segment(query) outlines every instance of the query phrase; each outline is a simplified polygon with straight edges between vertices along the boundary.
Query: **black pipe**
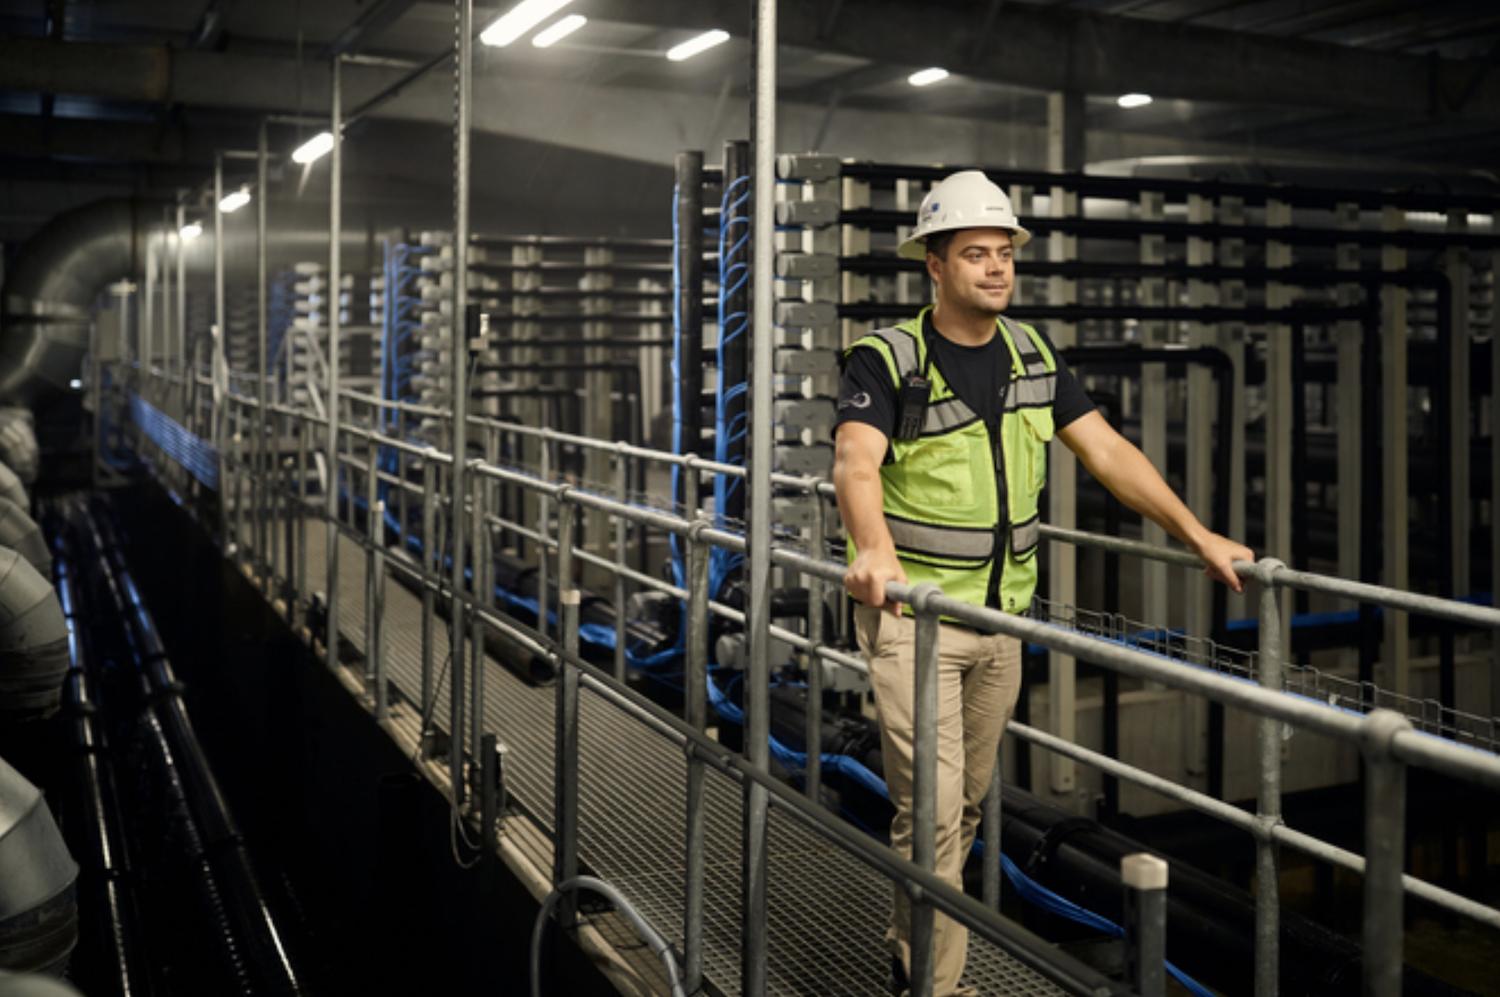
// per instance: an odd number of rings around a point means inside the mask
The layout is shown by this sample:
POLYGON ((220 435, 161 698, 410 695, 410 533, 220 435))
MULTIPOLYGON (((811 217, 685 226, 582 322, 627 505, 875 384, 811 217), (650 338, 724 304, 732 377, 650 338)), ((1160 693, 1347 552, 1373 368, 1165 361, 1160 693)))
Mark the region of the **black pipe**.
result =
POLYGON ((306 952, 311 950, 300 927, 280 912, 285 902, 268 891, 205 756, 152 619, 124 564, 124 554, 111 527, 78 503, 69 514, 73 528, 91 550, 97 594, 107 602, 94 608, 94 616, 118 621, 135 662, 135 677, 145 697, 137 726, 148 755, 170 775, 162 781, 173 834, 177 835, 194 871, 193 885, 235 992, 246 994, 311 994, 327 989, 306 952))
POLYGON ((55 534, 58 589, 71 628, 73 661, 64 691, 64 713, 71 741, 73 770, 68 793, 61 796, 68 847, 81 868, 78 879, 79 909, 91 915, 80 921, 80 940, 69 973, 91 995, 117 994, 138 997, 157 991, 147 952, 128 835, 129 823, 120 804, 114 752, 106 732, 97 676, 99 665, 90 634, 80 613, 73 562, 55 534))
MULTIPOLYGON (((1344 187, 1328 188, 1240 182, 1217 179, 1184 179, 1121 177, 1088 174, 1011 170, 984 170, 997 184, 1043 188, 1060 187, 1084 197, 1136 199, 1142 191, 1160 192, 1180 201, 1190 196, 1217 198, 1235 197, 1249 204, 1262 204, 1272 199, 1295 206, 1332 208, 1346 203, 1372 209, 1394 206, 1411 210, 1446 211, 1454 207, 1455 195, 1408 190, 1361 191, 1344 187)), ((846 162, 841 165, 841 177, 891 184, 898 180, 921 180, 934 183, 951 175, 958 166, 925 167, 864 162, 846 162)), ((1470 211, 1500 211, 1500 198, 1466 193, 1461 200, 1470 211)))
MULTIPOLYGON (((1003 791, 1003 850, 1032 881, 1121 925, 1124 892, 1120 878, 1120 860, 1127 855, 1151 850, 1120 834, 1006 784, 1003 791)), ((1168 958, 1184 972, 1228 997, 1249 997, 1254 992, 1255 904, 1246 893, 1184 863, 1171 862, 1168 896, 1168 958)), ((1281 913, 1279 991, 1284 994, 1355 997, 1361 993, 1361 947, 1284 906, 1281 913)), ((1457 988, 1409 967, 1404 970, 1401 992, 1412 997, 1462 994, 1457 988)))

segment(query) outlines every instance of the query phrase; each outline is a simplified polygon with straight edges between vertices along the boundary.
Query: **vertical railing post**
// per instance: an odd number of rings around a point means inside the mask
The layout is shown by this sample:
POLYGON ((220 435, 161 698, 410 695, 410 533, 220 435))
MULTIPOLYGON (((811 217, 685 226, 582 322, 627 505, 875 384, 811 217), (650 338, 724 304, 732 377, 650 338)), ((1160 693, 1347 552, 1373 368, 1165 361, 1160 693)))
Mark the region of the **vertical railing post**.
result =
POLYGON ((378 484, 376 465, 378 458, 378 445, 373 428, 366 439, 365 454, 366 465, 365 486, 366 536, 368 544, 366 557, 365 612, 365 648, 366 660, 365 679, 367 692, 373 692, 372 686, 375 681, 376 657, 378 642, 378 620, 376 604, 376 588, 377 582, 376 557, 383 538, 382 523, 377 522, 378 484))
POLYGON ((1364 969, 1362 994, 1366 997, 1398 997, 1402 992, 1404 928, 1404 883, 1407 776, 1405 765, 1391 753, 1395 736, 1412 728, 1410 722, 1395 712, 1378 709, 1365 718, 1362 747, 1366 763, 1364 915, 1363 937, 1364 969))
MULTIPOLYGON (((706 857, 705 761, 692 749, 693 742, 689 742, 687 767, 684 923, 684 984, 687 993, 698 993, 702 987, 703 963, 706 857)), ((687 587, 685 667, 685 720, 697 730, 705 731, 708 720, 708 624, 710 547, 700 536, 708 522, 689 511, 696 521, 690 526, 686 537, 687 587)))
POLYGON ((460 451, 449 451, 453 454, 448 479, 448 536, 451 540, 451 559, 453 563, 450 578, 449 603, 450 613, 449 640, 450 681, 449 712, 449 769, 455 805, 462 807, 468 800, 465 773, 467 662, 465 650, 467 599, 465 574, 463 570, 464 554, 468 538, 463 527, 463 511, 467 504, 462 481, 465 462, 460 451))
MULTIPOLYGON (((936 825, 939 634, 940 620, 938 612, 928 608, 930 597, 943 594, 937 586, 925 583, 913 588, 910 603, 916 614, 914 677, 914 731, 912 860, 923 872, 936 872, 936 825)), ((935 909, 923 898, 915 897, 910 905, 910 977, 912 997, 933 997, 935 909)))
MULTIPOLYGON (((565 656, 559 658, 556 682, 555 773, 554 821, 556 829, 554 883, 561 884, 577 875, 578 865, 577 839, 578 823, 579 673, 572 660, 578 653, 578 629, 581 592, 571 583, 574 536, 574 510, 566 501, 565 492, 559 495, 558 574, 560 625, 565 656)), ((570 893, 559 905, 559 924, 566 929, 572 927, 577 918, 576 894, 570 893)))
MULTIPOLYGON (((1256 894, 1255 977, 1255 997, 1276 997, 1279 986, 1279 878, 1277 848, 1272 838, 1273 830, 1282 822, 1281 775, 1281 750, 1283 739, 1283 722, 1264 716, 1258 721, 1259 777, 1256 844, 1257 889, 1256 894)), ((1258 673, 1262 688, 1279 695, 1283 691, 1282 668, 1283 640, 1282 598, 1274 575, 1286 565, 1275 558, 1264 558, 1256 564, 1256 577, 1260 584, 1258 673)))
POLYGON ((1167 920, 1166 895, 1169 873, 1168 863, 1159 857, 1143 853, 1124 856, 1121 860, 1121 878, 1127 892, 1124 914, 1126 961, 1126 979, 1140 997, 1164 997, 1166 985, 1165 961, 1167 920))
MULTIPOLYGON (((627 566, 628 519, 617 512, 614 518, 614 560, 613 599, 617 610, 615 614, 616 638, 614 654, 614 676, 617 681, 625 682, 627 668, 626 645, 626 584, 624 572, 627 566)), ((622 507, 628 504, 628 459, 623 444, 617 444, 615 453, 613 470, 615 499, 622 507)))
MULTIPOLYGON (((810 646, 807 656, 807 699, 805 711, 805 744, 806 748, 805 795, 816 804, 821 798, 821 764, 823 681, 824 663, 820 653, 824 638, 825 583, 820 576, 813 575, 808 578, 808 613, 807 634, 810 646)), ((813 478, 807 487, 812 511, 811 531, 813 556, 817 561, 823 558, 825 529, 825 501, 817 489, 821 479, 813 478)))
POLYGON ((1001 903, 1002 869, 1001 855, 1003 774, 1001 766, 1001 747, 997 746, 997 752, 989 788, 981 805, 982 830, 984 845, 982 860, 982 899, 986 906, 998 911, 1001 903))
MULTIPOLYGON (((410 465, 410 455, 403 447, 395 447, 394 452, 396 459, 396 475, 398 482, 397 504, 399 547, 403 553, 409 553, 409 498, 407 484, 407 477, 410 465)), ((395 427, 395 438, 402 444, 407 442, 406 423, 407 416, 405 406, 397 404, 395 427)), ((428 543, 430 538, 424 535, 423 542, 428 543)))
POLYGON ((296 498, 295 561, 295 599, 299 601, 307 598, 307 519, 308 471, 309 463, 308 456, 309 438, 311 433, 310 422, 302 416, 296 416, 297 454, 296 474, 297 480, 296 498))
MULTIPOLYGON (((550 522, 552 503, 546 490, 537 490, 536 497, 538 545, 537 568, 537 600, 538 604, 536 630, 544 640, 550 631, 549 554, 549 545, 551 534, 550 522)), ((545 484, 551 484, 551 462, 550 431, 543 426, 539 440, 539 478, 545 484)), ((557 582, 561 591, 561 577, 557 582)))
POLYGON ((373 612, 367 620, 367 652, 372 666, 371 677, 374 687, 374 708, 377 721, 386 720, 388 713, 388 696, 380 628, 384 613, 386 584, 385 563, 385 553, 383 543, 383 522, 386 505, 384 501, 377 500, 372 518, 372 574, 374 579, 373 612))
POLYGON ((437 629, 435 613, 436 595, 442 573, 442 551, 436 535, 436 508, 438 500, 436 489, 436 450, 430 446, 425 449, 422 459, 421 583, 422 587, 421 664, 421 709, 423 718, 432 716, 436 691, 436 678, 433 666, 435 633, 437 629))
POLYGON ((491 604, 494 588, 492 580, 493 557, 489 549, 490 532, 487 516, 487 481, 477 470, 482 462, 476 459, 470 462, 472 511, 470 544, 472 555, 470 559, 472 582, 471 638, 469 643, 471 688, 470 699, 470 751, 473 758, 481 758, 481 741, 484 725, 485 688, 484 659, 484 623, 480 612, 491 604))

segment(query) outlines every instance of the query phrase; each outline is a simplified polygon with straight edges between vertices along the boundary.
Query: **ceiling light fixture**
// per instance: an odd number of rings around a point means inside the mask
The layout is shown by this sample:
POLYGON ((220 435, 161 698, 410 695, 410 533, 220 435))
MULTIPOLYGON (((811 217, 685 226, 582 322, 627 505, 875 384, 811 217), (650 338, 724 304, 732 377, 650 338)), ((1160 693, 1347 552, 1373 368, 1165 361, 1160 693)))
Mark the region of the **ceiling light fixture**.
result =
POLYGON ((533 37, 532 46, 539 48, 547 48, 581 28, 587 23, 587 19, 584 15, 574 14, 563 18, 533 37))
POLYGON ((197 222, 190 222, 182 227, 179 231, 180 238, 184 241, 190 241, 197 238, 202 235, 203 229, 201 224, 197 222))
POLYGON ((950 75, 947 70, 939 67, 932 67, 911 74, 908 78, 908 83, 915 87, 924 87, 938 82, 945 79, 950 75))
POLYGON ((504 47, 517 40, 546 19, 569 4, 572 0, 525 0, 495 21, 480 34, 480 42, 495 47, 504 47))
POLYGON ((1127 108, 1134 108, 1149 105, 1154 100, 1149 94, 1133 92, 1121 95, 1117 100, 1118 107, 1127 108))
POLYGON ((333 133, 325 131, 318 134, 298 148, 292 154, 293 161, 300 164, 308 164, 320 158, 332 150, 334 143, 333 133))
POLYGON ((697 36, 670 49, 666 54, 667 59, 674 61, 683 61, 719 45, 729 40, 730 34, 726 31, 719 29, 714 29, 697 36))
POLYGON ((221 213, 232 213, 247 205, 252 198, 247 188, 242 187, 227 194, 219 201, 218 207, 221 213))

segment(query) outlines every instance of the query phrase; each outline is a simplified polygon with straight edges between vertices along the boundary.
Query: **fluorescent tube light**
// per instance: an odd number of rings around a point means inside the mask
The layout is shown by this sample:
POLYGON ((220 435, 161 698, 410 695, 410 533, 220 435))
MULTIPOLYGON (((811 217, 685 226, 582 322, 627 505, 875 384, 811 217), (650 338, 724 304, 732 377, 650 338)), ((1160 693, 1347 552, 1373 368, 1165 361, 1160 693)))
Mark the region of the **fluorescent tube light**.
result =
POLYGON ((683 61, 721 44, 729 40, 730 36, 728 32, 720 29, 714 29, 693 38, 674 47, 667 52, 666 57, 672 61, 683 61))
POLYGON ((581 28, 587 23, 587 19, 584 15, 574 14, 563 18, 533 37, 532 42, 533 46, 539 48, 547 48, 581 28))
POLYGON ((491 24, 480 35, 481 43, 495 47, 503 47, 512 43, 571 2, 571 0, 524 0, 491 24))
POLYGON ((320 158, 332 150, 334 142, 331 132, 324 131, 315 136, 298 148, 292 154, 293 161, 300 164, 308 164, 320 158))
POLYGON ((908 78, 908 83, 915 87, 924 87, 938 82, 946 78, 950 75, 947 70, 939 67, 932 67, 911 74, 908 78))
POLYGON ((224 213, 232 213, 248 204, 251 200, 251 196, 247 189, 242 188, 225 195, 220 201, 218 205, 219 210, 224 213))
POLYGON ((190 222, 182 227, 179 231, 180 238, 185 241, 190 241, 202 235, 203 229, 201 224, 197 222, 190 222))
POLYGON ((1128 93, 1120 96, 1117 100, 1118 107, 1127 108, 1131 108, 1149 105, 1153 99, 1149 94, 1141 93, 1128 93))

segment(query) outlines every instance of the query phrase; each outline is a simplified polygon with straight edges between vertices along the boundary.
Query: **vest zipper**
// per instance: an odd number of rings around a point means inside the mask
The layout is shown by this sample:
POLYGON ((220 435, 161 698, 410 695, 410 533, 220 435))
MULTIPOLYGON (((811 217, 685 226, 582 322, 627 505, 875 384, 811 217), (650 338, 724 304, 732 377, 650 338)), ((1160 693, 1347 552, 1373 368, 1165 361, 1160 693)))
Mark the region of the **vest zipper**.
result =
POLYGON ((1005 470, 1002 429, 1004 417, 1004 407, 1009 385, 1008 380, 1001 385, 999 395, 1000 421, 985 423, 990 437, 997 492, 997 518, 995 526, 994 551, 986 597, 986 608, 1003 608, 1000 599, 1000 588, 1007 557, 1009 534, 1008 488, 1005 470))

